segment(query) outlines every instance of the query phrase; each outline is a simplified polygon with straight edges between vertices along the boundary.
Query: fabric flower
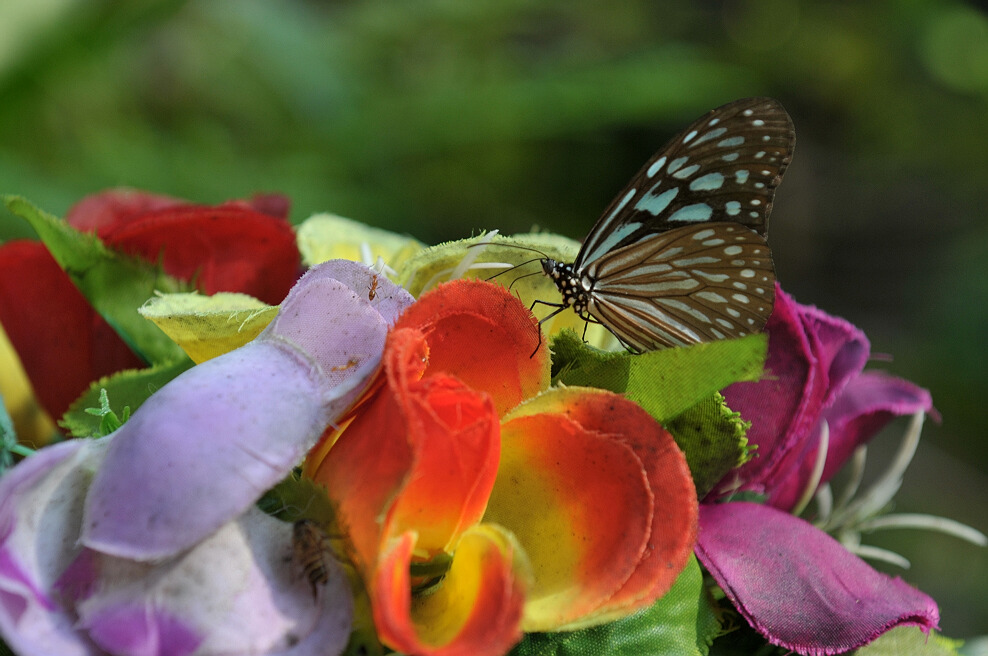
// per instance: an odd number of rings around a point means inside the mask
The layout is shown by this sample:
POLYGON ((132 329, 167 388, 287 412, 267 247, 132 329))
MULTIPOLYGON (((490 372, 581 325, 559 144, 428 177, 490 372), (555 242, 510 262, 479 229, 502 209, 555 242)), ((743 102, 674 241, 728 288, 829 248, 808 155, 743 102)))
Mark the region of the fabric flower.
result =
POLYGON ((526 308, 505 289, 486 282, 459 280, 424 295, 399 319, 385 345, 381 387, 362 403, 346 428, 310 457, 305 470, 326 487, 339 512, 370 598, 380 640, 397 651, 420 654, 501 654, 527 631, 569 629, 605 622, 648 605, 666 592, 686 563, 695 537, 696 497, 684 457, 668 433, 637 405, 607 391, 574 387, 549 390, 548 348, 531 353, 538 341, 537 327, 526 308))
POLYGON ((848 322, 796 302, 777 287, 774 311, 766 327, 769 337, 767 376, 758 383, 736 383, 723 391, 729 406, 753 423, 747 437, 757 447, 756 458, 734 471, 701 505, 697 555, 746 620, 772 643, 803 654, 832 654, 856 648, 898 624, 916 624, 926 631, 936 627, 939 617, 935 601, 899 580, 877 572, 825 533, 791 514, 809 486, 828 481, 861 443, 865 443, 895 416, 933 410, 929 393, 911 383, 876 372, 862 372, 869 355, 869 344, 864 334, 848 322), (717 504, 718 497, 740 491, 764 494, 765 504, 742 502, 717 504), (829 435, 829 446, 819 479, 813 475, 822 434, 829 435))
MULTIPOLYGON (((65 220, 79 230, 94 232, 110 247, 161 265, 166 273, 185 280, 194 280, 202 292, 240 291, 274 304, 281 301, 298 276, 299 258, 292 229, 287 220, 288 200, 280 195, 256 196, 250 201, 233 201, 212 207, 196 205, 177 199, 128 190, 111 190, 84 199, 68 211, 65 220)), ((60 417, 91 382, 116 371, 145 365, 103 319, 96 313, 40 241, 18 240, 0 245, 0 319, 23 364, 40 403, 52 417, 60 417)))
POLYGON ((352 610, 346 577, 335 571, 314 602, 310 585, 292 559, 291 526, 260 513, 253 505, 261 494, 289 473, 332 421, 336 421, 364 391, 378 367, 388 327, 412 298, 390 282, 381 281, 373 302, 364 293, 374 271, 356 263, 335 261, 311 269, 292 290, 274 321, 257 340, 187 371, 152 395, 119 430, 100 440, 74 440, 45 449, 16 466, 0 483, 0 634, 22 656, 61 654, 211 654, 244 653, 299 655, 340 653, 348 640, 352 610))

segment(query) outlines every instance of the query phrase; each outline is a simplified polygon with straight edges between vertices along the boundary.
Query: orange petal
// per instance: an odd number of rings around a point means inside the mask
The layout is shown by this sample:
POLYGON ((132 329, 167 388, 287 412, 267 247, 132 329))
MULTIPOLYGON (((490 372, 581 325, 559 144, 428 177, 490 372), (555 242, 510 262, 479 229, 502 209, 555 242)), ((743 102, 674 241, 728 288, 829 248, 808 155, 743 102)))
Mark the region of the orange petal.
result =
POLYGON ((424 335, 415 329, 398 329, 389 336, 383 358, 387 385, 364 405, 325 456, 312 478, 326 485, 330 497, 336 501, 365 572, 375 562, 382 539, 414 529, 418 535, 418 558, 426 559, 448 548, 461 531, 480 520, 496 475, 500 448, 498 419, 488 395, 466 388, 461 382, 440 373, 425 379, 418 378, 426 365, 428 348, 424 335))
MULTIPOLYGON (((615 394, 598 390, 572 388, 551 391, 529 402, 505 418, 502 428, 502 457, 498 477, 484 521, 502 525, 516 535, 533 565, 534 583, 525 607, 524 627, 527 632, 549 630, 571 623, 595 611, 619 592, 638 567, 648 546, 654 508, 647 473, 634 449, 607 427, 591 424, 584 426, 561 411, 585 401, 584 397, 600 398, 627 413, 638 406, 615 394)), ((640 421, 639 430, 649 430, 645 422, 640 421)))
POLYGON ((403 485, 412 467, 413 452, 406 438, 405 424, 395 398, 384 387, 365 403, 362 412, 356 415, 311 474, 312 480, 325 486, 330 499, 335 503, 341 521, 353 546, 356 563, 363 573, 372 572, 378 557, 383 531, 382 518, 403 485))
POLYGON ((474 389, 483 390, 490 394, 500 415, 547 387, 549 382, 549 351, 545 342, 532 357, 539 340, 538 329, 532 313, 503 287, 480 280, 457 280, 440 286, 423 296, 405 312, 396 324, 396 328, 418 328, 427 335, 430 353, 426 375, 439 371, 454 376, 474 389))
MULTIPOLYGON (((651 604, 669 590, 686 564, 696 540, 698 508, 695 488, 684 457, 669 433, 636 404, 609 393, 590 393, 579 388, 564 388, 553 394, 545 394, 539 399, 550 403, 542 410, 563 412, 587 430, 611 433, 623 444, 632 449, 643 465, 654 500, 648 546, 632 576, 625 582, 620 591, 595 610, 592 616, 566 625, 568 629, 609 621, 651 604)), ((525 404, 518 414, 532 410, 525 404)))
POLYGON ((528 577, 525 560, 510 535, 494 526, 475 526, 465 532, 457 545, 451 567, 436 589, 425 595, 411 597, 409 569, 416 546, 416 536, 412 531, 389 541, 370 589, 376 626, 382 642, 399 652, 438 656, 491 656, 503 654, 521 638, 520 621, 528 577))
POLYGON ((499 422, 489 397, 469 389, 454 379, 436 375, 416 384, 403 406, 410 438, 416 457, 408 483, 402 490, 390 517, 389 534, 396 534, 411 529, 419 533, 419 549, 426 558, 438 551, 446 550, 463 529, 478 522, 483 515, 496 475, 500 453, 499 422))

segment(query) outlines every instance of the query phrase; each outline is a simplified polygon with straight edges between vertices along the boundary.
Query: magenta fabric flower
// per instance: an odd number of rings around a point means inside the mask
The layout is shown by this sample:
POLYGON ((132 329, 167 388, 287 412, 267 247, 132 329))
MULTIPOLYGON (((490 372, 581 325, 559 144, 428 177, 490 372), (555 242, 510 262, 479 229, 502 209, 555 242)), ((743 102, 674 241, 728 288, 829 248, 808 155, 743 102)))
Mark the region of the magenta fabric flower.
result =
POLYGON ((0 479, 0 634, 20 656, 123 654, 213 654, 246 653, 300 656, 340 653, 348 641, 352 612, 349 588, 343 573, 333 573, 314 601, 311 586, 291 558, 292 526, 263 514, 253 506, 262 493, 289 474, 332 421, 336 421, 362 394, 377 369, 388 327, 413 298, 392 283, 381 279, 373 301, 365 292, 375 272, 354 262, 332 261, 311 269, 292 290, 274 321, 258 338, 241 348, 190 369, 150 397, 119 430, 100 440, 75 440, 39 451, 0 479))
POLYGON ((753 423, 747 438, 758 447, 755 458, 730 474, 702 504, 696 554, 744 618, 772 643, 803 654, 834 654, 858 647, 898 624, 914 624, 926 631, 936 627, 940 617, 934 600, 898 579, 877 572, 824 532, 791 514, 808 488, 830 480, 859 445, 864 444, 895 416, 933 411, 930 393, 910 383, 878 372, 862 372, 869 355, 869 344, 864 334, 848 322, 797 302, 777 287, 774 311, 766 327, 770 338, 765 378, 757 383, 736 383, 724 391, 729 406, 753 423), (737 491, 764 494, 765 504, 747 502, 715 503, 737 491), (830 438, 820 479, 813 474, 823 433, 830 438))

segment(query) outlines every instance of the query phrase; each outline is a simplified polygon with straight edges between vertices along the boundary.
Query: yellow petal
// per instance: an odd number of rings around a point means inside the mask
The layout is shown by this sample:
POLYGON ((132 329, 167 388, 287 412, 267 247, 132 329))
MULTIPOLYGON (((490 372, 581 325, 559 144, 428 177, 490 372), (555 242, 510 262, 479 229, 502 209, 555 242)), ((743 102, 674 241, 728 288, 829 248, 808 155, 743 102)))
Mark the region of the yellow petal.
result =
POLYGON ((140 309, 141 315, 152 321, 187 353, 192 360, 198 364, 239 347, 254 339, 277 314, 278 306, 269 306, 246 294, 224 292, 209 296, 192 293, 165 294, 152 299, 140 309))
POLYGON ((1 325, 0 327, 0 395, 13 423, 19 442, 37 447, 47 444, 55 434, 55 425, 38 403, 30 383, 15 351, 1 325))

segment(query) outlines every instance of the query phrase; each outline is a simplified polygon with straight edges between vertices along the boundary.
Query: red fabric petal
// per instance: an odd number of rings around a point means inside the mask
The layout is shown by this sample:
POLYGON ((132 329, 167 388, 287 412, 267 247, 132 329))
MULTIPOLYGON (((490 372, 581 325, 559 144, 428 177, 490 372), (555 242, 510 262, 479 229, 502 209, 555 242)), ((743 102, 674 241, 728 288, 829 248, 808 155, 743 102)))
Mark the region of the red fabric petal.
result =
POLYGON ((54 418, 60 417, 93 380, 120 370, 143 367, 143 363, 93 309, 40 242, 19 240, 4 244, 0 250, 0 320, 23 365, 41 405, 54 418))
MULTIPOLYGON (((168 208, 181 207, 203 207, 175 197, 126 188, 116 188, 107 190, 85 197, 72 206, 65 215, 65 221, 77 229, 86 232, 95 232, 102 238, 107 233, 146 214, 168 208)), ((290 200, 282 194, 255 194, 249 201, 239 200, 227 201, 219 207, 227 207, 248 209, 282 219, 287 220, 290 207, 290 200)))
POLYGON ((426 335, 430 351, 428 368, 423 375, 435 370, 457 378, 473 389, 482 390, 490 394, 500 415, 547 387, 549 383, 549 349, 541 348, 532 356, 533 351, 538 343, 538 328, 534 317, 522 303, 503 287, 479 280, 458 280, 441 285, 437 289, 422 296, 397 322, 396 328, 417 328, 426 335))
POLYGON ((76 203, 69 209, 64 218, 70 225, 83 232, 95 232, 101 238, 108 232, 140 215, 172 207, 176 207, 189 204, 188 202, 177 198, 130 189, 120 188, 105 191, 85 197, 76 203))
POLYGON ((902 581, 877 572, 831 537, 804 521, 772 507, 746 502, 701 506, 699 539, 696 551, 698 557, 746 620, 773 644, 811 656, 843 653, 873 640, 892 627, 900 625, 917 625, 925 632, 937 627, 939 614, 935 601, 902 581))
POLYGON ((203 291, 210 294, 222 291, 233 291, 247 293, 269 304, 279 304, 296 280, 300 259, 292 228, 285 222, 245 208, 233 207, 208 208, 185 206, 144 214, 137 219, 106 231, 104 239, 109 246, 153 262, 160 260, 166 272, 181 279, 194 280, 203 291))

